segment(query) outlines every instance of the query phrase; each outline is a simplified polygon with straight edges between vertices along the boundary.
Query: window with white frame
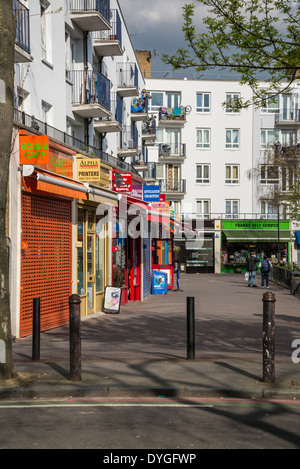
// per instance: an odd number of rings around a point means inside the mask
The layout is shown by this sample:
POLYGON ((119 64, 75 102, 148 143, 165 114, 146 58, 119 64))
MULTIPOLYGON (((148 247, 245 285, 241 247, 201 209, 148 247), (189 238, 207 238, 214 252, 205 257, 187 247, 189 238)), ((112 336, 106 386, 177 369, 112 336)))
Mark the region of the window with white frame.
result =
POLYGON ((180 105, 180 93, 166 93, 167 103, 166 101, 167 108, 178 108, 180 105))
POLYGON ((46 123, 51 124, 52 123, 51 116, 51 112, 52 106, 49 104, 43 101, 42 102, 42 121, 46 123))
POLYGON ((261 173, 261 181, 260 179, 261 184, 278 184, 279 182, 279 167, 274 165, 261 165, 260 171, 261 173))
POLYGON ((279 113, 279 95, 275 96, 271 94, 266 94, 264 98, 263 103, 261 108, 261 112, 264 113, 279 113))
POLYGON ((239 133, 239 129, 226 129, 226 137, 225 148, 230 149, 238 149, 239 147, 239 138, 240 140, 239 133))
POLYGON ((209 113, 210 111, 210 101, 211 101, 210 97, 210 93, 200 92, 198 92, 196 96, 196 112, 201 113, 209 113))
POLYGON ((196 148, 205 149, 209 149, 210 147, 210 129, 198 128, 200 129, 196 129, 197 135, 197 137, 196 148))
POLYGON ((209 218, 210 216, 210 200, 208 199, 198 199, 200 200, 196 200, 196 214, 197 218, 209 218))
POLYGON ((264 200, 262 200, 261 203, 261 214, 262 218, 273 219, 277 219, 278 217, 278 212, 279 208, 278 205, 273 204, 272 201, 264 200))
POLYGON ((226 107, 226 113, 238 113, 240 112, 239 109, 235 108, 234 105, 236 101, 240 99, 240 93, 226 93, 226 103, 228 103, 228 105, 226 107))
POLYGON ((225 166, 225 183, 228 184, 238 184, 239 182, 239 165, 238 165, 229 164, 225 166))
POLYGON ((153 112, 153 111, 157 111, 160 107, 163 107, 164 103, 163 97, 164 99, 164 93, 162 92, 151 92, 151 97, 149 110, 153 112))
POLYGON ((210 165, 208 164, 197 164, 196 167, 196 183, 203 184, 209 184, 210 182, 210 165))
POLYGON ((40 1, 40 14, 41 36, 41 49, 42 59, 49 62, 50 60, 50 43, 49 39, 50 29, 49 31, 50 26, 49 23, 51 19, 48 11, 49 7, 49 2, 45 1, 47 0, 44 0, 40 1))
POLYGON ((268 148, 272 146, 276 143, 279 142, 279 131, 272 129, 262 129, 261 132, 261 145, 260 145, 262 149, 268 148))
POLYGON ((156 164, 156 179, 162 179, 164 178, 163 173, 163 165, 161 164, 156 164))
POLYGON ((238 218, 239 210, 239 200, 225 200, 225 209, 226 213, 225 218, 238 218))

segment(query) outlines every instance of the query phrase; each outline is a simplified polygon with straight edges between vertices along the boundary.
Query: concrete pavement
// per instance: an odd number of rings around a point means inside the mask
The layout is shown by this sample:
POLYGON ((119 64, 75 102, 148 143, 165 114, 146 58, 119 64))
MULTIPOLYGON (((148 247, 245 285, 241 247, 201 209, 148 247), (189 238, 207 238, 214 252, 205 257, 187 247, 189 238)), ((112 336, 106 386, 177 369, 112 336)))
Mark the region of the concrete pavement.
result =
MULTIPOLYGON (((300 356, 292 345, 293 340, 300 338, 300 301, 285 289, 271 283, 270 290, 247 287, 243 274, 193 274, 181 276, 180 291, 169 291, 167 295, 152 295, 144 301, 122 306, 119 314, 95 314, 82 320, 81 359, 81 381, 70 381, 69 326, 63 326, 41 334, 40 360, 32 361, 32 336, 15 341, 13 348, 15 369, 25 379, 33 375, 33 379, 17 385, 8 382, 0 386, 0 399, 23 399, 85 397, 91 398, 162 397, 184 398, 189 397, 221 397, 263 399, 300 399, 300 364, 292 362, 292 353, 300 356), (275 293, 275 384, 263 383, 262 330, 263 294, 266 290, 275 293), (186 296, 195 297, 195 360, 187 360, 186 315, 186 296)), ((256 285, 260 285, 259 274, 256 285)))

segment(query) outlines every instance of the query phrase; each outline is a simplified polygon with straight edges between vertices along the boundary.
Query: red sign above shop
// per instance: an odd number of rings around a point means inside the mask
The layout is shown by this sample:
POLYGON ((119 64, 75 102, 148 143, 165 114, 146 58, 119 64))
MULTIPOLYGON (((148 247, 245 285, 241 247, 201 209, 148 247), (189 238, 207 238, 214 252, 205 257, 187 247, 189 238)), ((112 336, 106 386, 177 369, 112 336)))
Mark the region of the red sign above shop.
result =
POLYGON ((132 174, 130 173, 118 173, 114 171, 112 175, 112 187, 114 191, 121 193, 127 193, 132 192, 132 174))

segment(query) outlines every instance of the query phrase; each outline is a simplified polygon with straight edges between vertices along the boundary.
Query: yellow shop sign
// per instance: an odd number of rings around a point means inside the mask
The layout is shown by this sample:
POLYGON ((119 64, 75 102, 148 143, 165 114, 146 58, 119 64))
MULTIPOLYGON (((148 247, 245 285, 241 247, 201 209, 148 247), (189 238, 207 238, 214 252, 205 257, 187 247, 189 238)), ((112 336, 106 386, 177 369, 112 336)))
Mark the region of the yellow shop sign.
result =
POLYGON ((83 182, 99 182, 100 178, 100 160, 98 159, 93 159, 87 158, 89 159, 77 159, 77 180, 83 182))

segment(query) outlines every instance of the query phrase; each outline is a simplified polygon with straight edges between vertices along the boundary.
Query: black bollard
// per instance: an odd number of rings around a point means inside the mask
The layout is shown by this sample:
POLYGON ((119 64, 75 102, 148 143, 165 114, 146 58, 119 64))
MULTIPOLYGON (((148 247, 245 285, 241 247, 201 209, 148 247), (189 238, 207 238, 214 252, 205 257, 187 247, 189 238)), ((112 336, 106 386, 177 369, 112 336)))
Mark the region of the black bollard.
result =
POLYGON ((33 313, 32 334, 32 360, 39 360, 40 358, 40 299, 39 297, 37 298, 33 298, 33 313))
POLYGON ((81 300, 79 295, 74 294, 69 297, 69 316, 70 322, 69 326, 70 330, 70 381, 81 381, 81 328, 80 305, 81 300))
POLYGON ((187 297, 187 359, 192 360, 196 359, 195 358, 195 328, 194 321, 195 323, 194 316, 194 297, 187 297))
POLYGON ((263 382, 268 383, 275 383, 275 300, 275 294, 271 292, 263 293, 263 361, 263 382))

